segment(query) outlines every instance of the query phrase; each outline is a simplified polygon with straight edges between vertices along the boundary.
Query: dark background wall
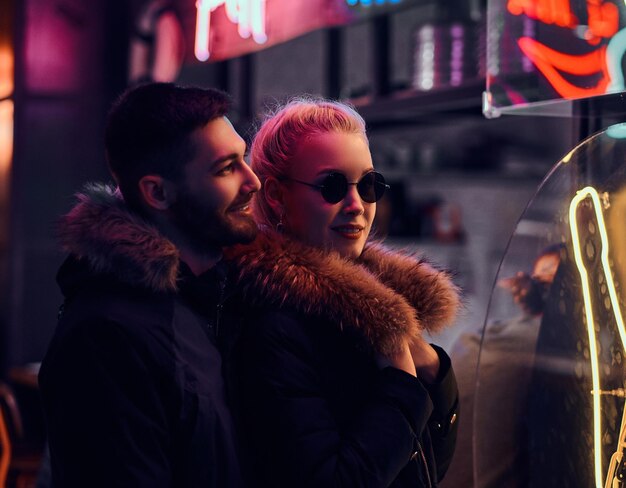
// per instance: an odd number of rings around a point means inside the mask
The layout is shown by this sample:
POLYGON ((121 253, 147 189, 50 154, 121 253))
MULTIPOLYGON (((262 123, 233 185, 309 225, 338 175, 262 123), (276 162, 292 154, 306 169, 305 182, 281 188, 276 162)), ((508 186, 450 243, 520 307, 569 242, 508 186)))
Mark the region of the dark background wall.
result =
POLYGON ((10 224, 8 258, 8 302, 1 312, 3 321, 6 325, 4 366, 40 360, 53 330, 61 297, 54 280, 56 271, 63 258, 54 239, 54 222, 71 204, 73 194, 85 181, 108 178, 102 148, 102 138, 106 108, 125 85, 129 11, 128 2, 120 0, 93 0, 89 2, 78 0, 29 0, 15 3, 15 142, 10 188, 10 224))

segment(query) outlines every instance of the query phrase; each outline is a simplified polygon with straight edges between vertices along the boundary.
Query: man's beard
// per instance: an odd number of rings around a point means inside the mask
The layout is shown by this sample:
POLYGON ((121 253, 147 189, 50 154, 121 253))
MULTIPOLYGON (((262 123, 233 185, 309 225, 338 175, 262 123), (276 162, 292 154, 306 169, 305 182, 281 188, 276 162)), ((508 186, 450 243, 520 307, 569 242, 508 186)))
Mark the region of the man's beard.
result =
POLYGON ((173 214, 177 226, 197 252, 204 253, 210 250, 240 243, 247 243, 253 241, 257 234, 257 225, 251 217, 241 215, 236 218, 230 218, 227 211, 208 208, 187 192, 180 192, 176 201, 170 208, 173 214))

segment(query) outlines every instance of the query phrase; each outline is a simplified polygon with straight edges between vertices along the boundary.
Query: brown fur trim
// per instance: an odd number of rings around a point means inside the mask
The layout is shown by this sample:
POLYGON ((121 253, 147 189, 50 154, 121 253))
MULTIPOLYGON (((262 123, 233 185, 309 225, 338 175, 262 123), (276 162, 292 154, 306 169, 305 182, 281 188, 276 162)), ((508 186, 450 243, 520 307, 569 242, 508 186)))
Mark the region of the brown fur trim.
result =
MULTIPOLYGON (((440 304, 430 304, 426 308, 418 310, 416 306, 424 307, 423 303, 410 303, 405 296, 377 278, 378 268, 371 270, 354 262, 342 258, 337 254, 314 249, 269 231, 260 234, 252 244, 230 248, 225 256, 234 263, 239 272, 239 282, 247 299, 258 305, 273 304, 292 308, 300 312, 321 317, 338 324, 340 328, 353 327, 360 331, 375 350, 384 354, 397 353, 404 341, 414 342, 420 340, 420 332, 424 327, 424 322, 441 324, 441 317, 431 317, 430 313, 442 309, 440 304)), ((432 286, 432 278, 422 283, 423 278, 437 272, 430 268, 421 267, 418 263, 419 273, 412 273, 411 289, 432 286)), ((453 304, 459 298, 447 297, 443 298, 433 294, 429 299, 453 304)), ((447 289, 440 285, 441 293, 456 294, 456 288, 452 284, 447 289)), ((428 294, 424 289, 421 294, 415 292, 409 298, 419 296, 425 300, 428 294)), ((393 258, 393 253, 380 254, 381 259, 393 258)), ((447 280, 446 274, 440 273, 439 279, 442 284, 447 280)), ((448 313, 451 319, 454 306, 450 306, 448 313)), ((397 270, 403 273, 408 270, 397 270)))
POLYGON ((412 254, 405 254, 390 250, 379 243, 369 243, 364 250, 358 261, 366 267, 383 283, 404 296, 415 309, 419 320, 429 332, 439 332, 447 325, 453 322, 460 308, 460 290, 451 280, 447 272, 437 270, 424 260, 412 254))
POLYGON ((122 281, 147 287, 156 291, 175 291, 179 265, 179 253, 175 245, 161 234, 156 228, 128 210, 119 191, 109 186, 92 184, 85 187, 82 193, 77 194, 78 204, 67 214, 60 219, 57 228, 60 242, 64 250, 80 258, 86 259, 94 271, 112 274, 122 281))

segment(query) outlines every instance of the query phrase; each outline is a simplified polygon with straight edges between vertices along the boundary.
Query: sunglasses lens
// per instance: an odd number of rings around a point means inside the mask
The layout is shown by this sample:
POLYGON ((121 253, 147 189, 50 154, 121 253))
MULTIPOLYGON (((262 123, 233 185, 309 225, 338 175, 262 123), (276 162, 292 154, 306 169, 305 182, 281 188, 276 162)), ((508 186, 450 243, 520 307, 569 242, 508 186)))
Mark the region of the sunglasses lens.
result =
POLYGON ((323 180, 321 193, 323 198, 329 203, 334 204, 339 202, 346 196, 348 189, 348 183, 346 177, 340 173, 331 173, 323 180))
POLYGON ((381 199, 385 192, 386 188, 386 183, 382 174, 373 171, 363 176, 356 186, 359 194, 363 200, 368 203, 373 203, 381 199))
MULTIPOLYGON (((362 200, 368 203, 373 203, 381 199, 386 190, 387 186, 383 175, 377 172, 373 171, 364 175, 357 184, 357 190, 362 200)), ((323 180, 322 185, 321 193, 326 202, 333 204, 340 202, 347 194, 349 184, 345 176, 340 173, 331 173, 323 180)))

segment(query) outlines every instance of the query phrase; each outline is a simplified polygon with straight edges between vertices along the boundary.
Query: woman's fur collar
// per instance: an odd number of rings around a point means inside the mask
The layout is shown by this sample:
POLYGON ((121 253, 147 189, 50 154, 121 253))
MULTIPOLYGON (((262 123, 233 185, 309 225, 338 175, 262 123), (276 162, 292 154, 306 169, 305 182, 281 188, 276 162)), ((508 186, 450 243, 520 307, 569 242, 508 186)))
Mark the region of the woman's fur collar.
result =
POLYGON ((238 279, 247 300, 257 305, 273 304, 292 308, 300 312, 325 318, 343 327, 353 327, 361 331, 370 345, 376 350, 385 354, 397 352, 404 339, 410 342, 421 340, 421 331, 437 332, 454 320, 460 304, 459 292, 446 273, 438 271, 422 260, 386 249, 381 244, 369 244, 357 262, 344 259, 337 254, 311 248, 270 231, 263 231, 252 244, 236 246, 227 251, 226 258, 234 262, 239 274, 238 279))
POLYGON ((175 291, 180 261, 178 250, 174 244, 164 236, 153 226, 136 214, 128 210, 119 190, 106 185, 90 184, 85 187, 82 193, 77 194, 78 202, 73 209, 59 220, 58 229, 59 240, 65 251, 87 261, 94 272, 110 274, 124 282, 149 288, 155 291, 175 291))

